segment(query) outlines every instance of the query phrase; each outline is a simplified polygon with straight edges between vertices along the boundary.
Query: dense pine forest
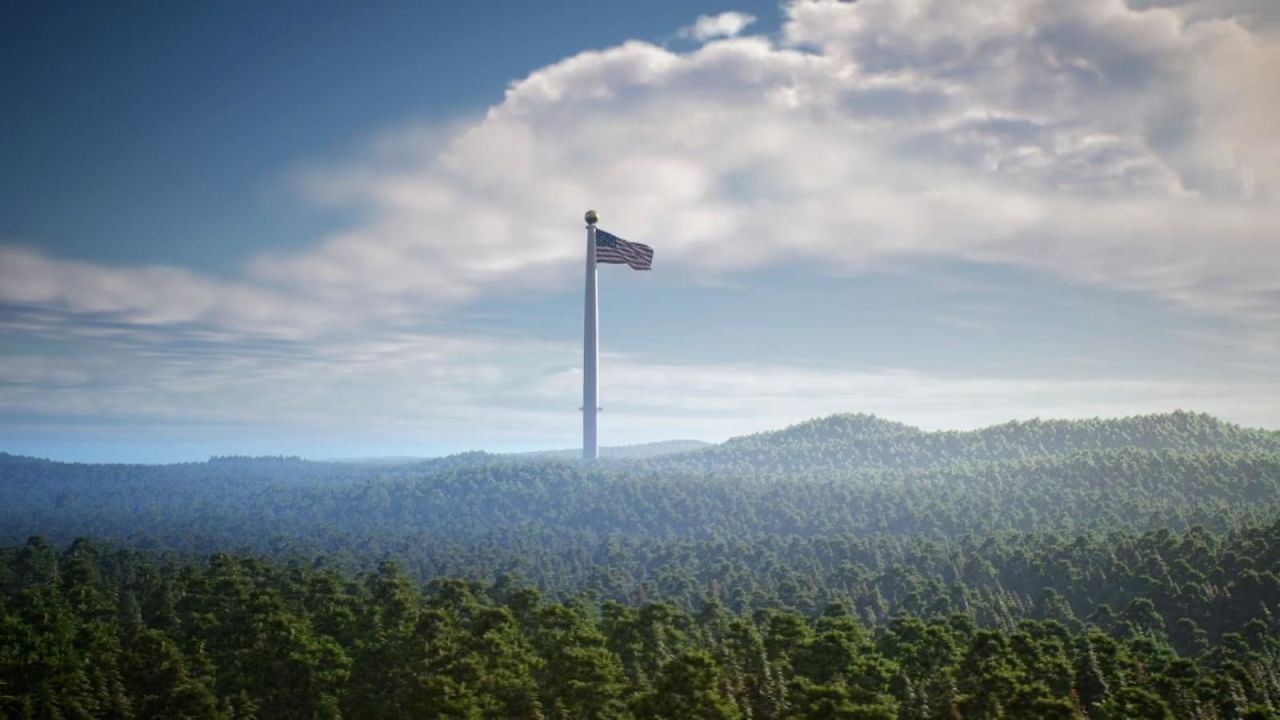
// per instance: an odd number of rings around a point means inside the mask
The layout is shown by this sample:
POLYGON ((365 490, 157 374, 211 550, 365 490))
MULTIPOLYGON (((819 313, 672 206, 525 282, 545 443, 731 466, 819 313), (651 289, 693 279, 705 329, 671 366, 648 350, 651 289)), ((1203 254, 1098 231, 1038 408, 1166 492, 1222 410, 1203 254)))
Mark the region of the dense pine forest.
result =
POLYGON ((969 432, 929 432, 863 415, 842 415, 705 447, 690 443, 620 453, 589 467, 552 454, 507 456, 473 453, 417 462, 320 463, 291 458, 214 458, 207 462, 162 466, 69 464, 0 455, 0 658, 0 707, 11 717, 1052 718, 1269 718, 1280 706, 1280 433, 1240 428, 1202 414, 1176 413, 1111 420, 1017 422, 969 432))

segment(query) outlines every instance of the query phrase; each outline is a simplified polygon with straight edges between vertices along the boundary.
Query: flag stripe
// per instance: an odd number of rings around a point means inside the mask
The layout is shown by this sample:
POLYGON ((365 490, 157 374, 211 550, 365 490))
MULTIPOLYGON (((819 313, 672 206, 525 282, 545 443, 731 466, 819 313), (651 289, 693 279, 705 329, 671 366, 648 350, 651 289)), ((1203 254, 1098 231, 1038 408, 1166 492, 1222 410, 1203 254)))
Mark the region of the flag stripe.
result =
POLYGON ((629 242, 602 230, 596 229, 596 262, 601 263, 626 264, 636 270, 651 270, 653 250, 650 246, 640 243, 629 242))

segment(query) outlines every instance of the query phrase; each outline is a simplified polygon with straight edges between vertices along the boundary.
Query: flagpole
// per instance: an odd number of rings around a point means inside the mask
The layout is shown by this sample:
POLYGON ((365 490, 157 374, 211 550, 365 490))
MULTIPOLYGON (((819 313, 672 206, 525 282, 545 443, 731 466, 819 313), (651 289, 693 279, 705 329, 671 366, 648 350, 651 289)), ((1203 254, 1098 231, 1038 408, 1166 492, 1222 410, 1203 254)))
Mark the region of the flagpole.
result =
POLYGON ((587 247, 585 273, 583 397, 583 461, 593 461, 598 458, 597 431, 598 389, 598 326, 597 301, 596 233, 597 213, 590 209, 585 216, 587 227, 587 247))

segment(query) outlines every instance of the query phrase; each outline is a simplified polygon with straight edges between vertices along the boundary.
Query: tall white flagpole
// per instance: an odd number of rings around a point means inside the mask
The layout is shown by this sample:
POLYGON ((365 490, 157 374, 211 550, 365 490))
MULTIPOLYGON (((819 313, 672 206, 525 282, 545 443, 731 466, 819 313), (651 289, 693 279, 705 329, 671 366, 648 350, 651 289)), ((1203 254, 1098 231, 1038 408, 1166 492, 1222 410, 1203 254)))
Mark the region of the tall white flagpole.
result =
POLYGON ((597 212, 590 210, 584 215, 587 226, 587 245, 585 278, 583 396, 583 461, 595 461, 598 457, 597 432, 598 391, 598 331, 597 298, 596 235, 597 212))

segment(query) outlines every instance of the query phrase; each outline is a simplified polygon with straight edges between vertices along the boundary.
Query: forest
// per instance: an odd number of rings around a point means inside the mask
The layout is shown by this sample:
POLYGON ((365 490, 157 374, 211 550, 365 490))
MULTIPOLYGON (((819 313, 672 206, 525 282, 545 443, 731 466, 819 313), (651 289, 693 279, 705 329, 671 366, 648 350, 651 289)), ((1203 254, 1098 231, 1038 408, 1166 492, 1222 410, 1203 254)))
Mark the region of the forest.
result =
POLYGON ((292 457, 230 458, 167 466, 66 464, 0 453, 0 706, 10 717, 943 718, 1272 718, 1280 704, 1280 433, 1243 428, 1202 414, 1176 413, 1104 420, 1015 422, 967 432, 929 432, 865 415, 839 415, 708 446, 685 442, 616 454, 590 466, 550 453, 511 456, 471 453, 423 461, 311 462, 292 457))

